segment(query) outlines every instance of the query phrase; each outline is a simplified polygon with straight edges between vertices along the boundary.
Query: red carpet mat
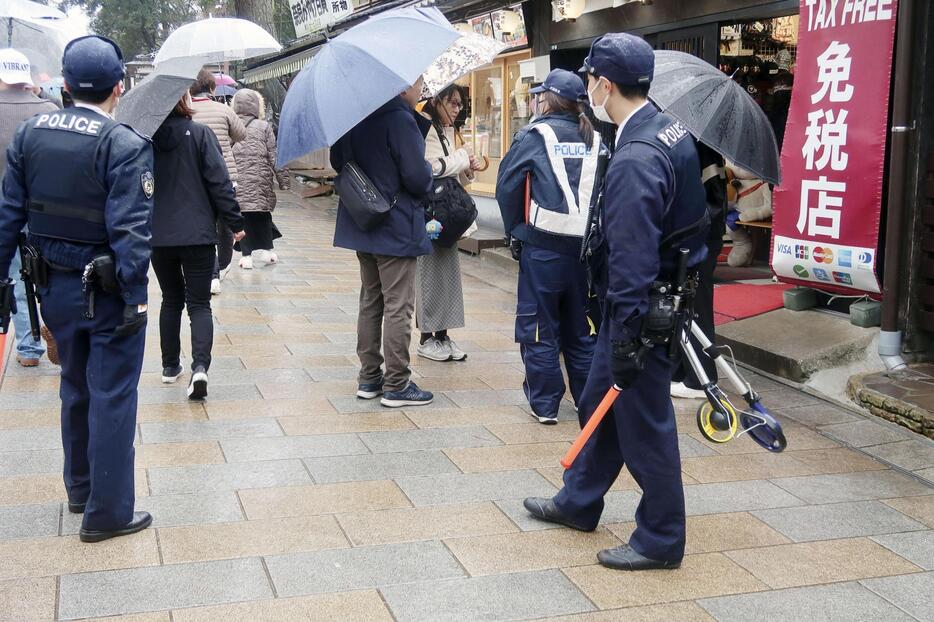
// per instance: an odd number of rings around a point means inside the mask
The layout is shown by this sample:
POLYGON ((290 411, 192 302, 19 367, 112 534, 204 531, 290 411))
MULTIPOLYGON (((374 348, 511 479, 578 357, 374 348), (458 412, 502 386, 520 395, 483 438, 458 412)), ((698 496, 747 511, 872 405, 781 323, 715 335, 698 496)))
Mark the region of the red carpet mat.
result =
POLYGON ((783 292, 793 286, 786 284, 766 284, 762 285, 744 284, 728 284, 715 287, 714 292, 714 315, 715 325, 719 325, 736 320, 755 316, 783 307, 783 292))

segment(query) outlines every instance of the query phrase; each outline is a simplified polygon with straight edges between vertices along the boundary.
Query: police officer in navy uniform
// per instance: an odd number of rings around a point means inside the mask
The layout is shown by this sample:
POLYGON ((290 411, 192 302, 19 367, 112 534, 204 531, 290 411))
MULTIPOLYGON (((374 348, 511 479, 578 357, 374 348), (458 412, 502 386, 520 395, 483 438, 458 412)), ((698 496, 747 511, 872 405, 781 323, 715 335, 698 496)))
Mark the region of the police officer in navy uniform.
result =
POLYGON ((558 357, 563 353, 572 397, 578 403, 584 388, 592 359, 597 327, 587 314, 588 294, 586 271, 580 260, 581 246, 592 198, 597 192, 601 153, 605 155, 601 139, 584 113, 585 90, 582 79, 572 72, 557 69, 550 72, 541 86, 529 91, 537 100, 539 117, 516 134, 513 144, 500 164, 496 194, 506 230, 513 239, 513 248, 519 251, 520 265, 515 339, 519 344, 526 375, 523 387, 534 417, 544 424, 556 424, 558 410, 566 389, 558 357))
POLYGON ((17 243, 17 235, 28 222, 30 244, 40 253, 48 269, 47 283, 38 285, 43 319, 57 338, 61 355, 61 421, 65 461, 64 476, 70 512, 84 514, 79 538, 88 543, 141 531, 153 522, 148 512, 134 512, 134 447, 138 386, 144 349, 152 203, 154 189, 152 148, 149 141, 111 117, 123 90, 124 65, 121 50, 111 39, 89 35, 68 43, 62 59, 65 88, 75 101, 75 108, 36 115, 20 127, 6 153, 8 164, 0 207, 0 273, 6 274, 17 243), (115 269, 116 284, 109 294, 96 286, 84 293, 82 277, 88 263, 109 256, 115 269))
POLYGON ((623 390, 612 409, 564 476, 564 486, 553 499, 527 498, 524 505, 535 517, 585 531, 595 530, 604 507, 604 497, 625 464, 643 492, 636 514, 636 527, 627 544, 598 553, 598 561, 608 567, 629 570, 679 567, 685 549, 685 513, 677 430, 669 389, 673 368, 666 345, 647 346, 642 340, 642 326, 654 281, 675 281, 680 248, 689 249, 689 266, 700 264, 706 252, 704 242, 708 221, 695 142, 680 123, 657 110, 646 98, 654 70, 654 52, 643 39, 625 34, 609 34, 594 41, 583 70, 588 75, 588 93, 596 118, 619 125, 616 150, 607 169, 604 199, 589 246, 597 268, 598 292, 602 299, 603 317, 591 370, 579 407, 582 419, 589 417, 612 384, 623 390))

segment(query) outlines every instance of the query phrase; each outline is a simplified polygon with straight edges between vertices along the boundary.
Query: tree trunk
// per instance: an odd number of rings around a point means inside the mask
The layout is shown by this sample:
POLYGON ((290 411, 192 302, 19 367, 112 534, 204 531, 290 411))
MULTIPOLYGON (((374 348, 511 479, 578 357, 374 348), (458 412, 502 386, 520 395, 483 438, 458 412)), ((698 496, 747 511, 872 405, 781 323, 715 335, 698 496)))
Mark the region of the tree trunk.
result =
POLYGON ((267 30, 274 38, 278 39, 279 35, 275 19, 275 0, 235 0, 235 8, 237 16, 252 21, 267 30))

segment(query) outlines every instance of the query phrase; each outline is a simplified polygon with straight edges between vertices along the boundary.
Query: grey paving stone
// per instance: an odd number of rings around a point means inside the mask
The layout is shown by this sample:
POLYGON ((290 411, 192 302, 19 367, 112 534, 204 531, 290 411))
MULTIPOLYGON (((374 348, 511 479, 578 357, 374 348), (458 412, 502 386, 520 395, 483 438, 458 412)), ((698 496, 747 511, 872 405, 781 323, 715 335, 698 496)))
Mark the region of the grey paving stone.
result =
POLYGON ((887 600, 914 617, 921 622, 934 622, 934 572, 922 573, 883 578, 863 580, 861 584, 887 600))
POLYGON ((718 455, 713 449, 686 434, 678 434, 680 454, 682 458, 711 456, 718 455))
POLYGON ((925 526, 912 520, 903 514, 878 501, 863 501, 824 505, 813 505, 800 507, 753 511, 754 515, 794 541, 800 542, 869 536, 907 531, 924 530, 925 526))
POLYGON ((439 541, 418 542, 290 554, 267 557, 266 564, 279 597, 370 588, 402 583, 409 583, 465 576, 463 569, 445 546, 439 541))
MULTIPOLYGON (((813 427, 851 422, 865 421, 864 419, 844 409, 827 405, 821 405, 787 408, 771 401, 767 395, 762 397, 767 406, 772 409, 778 414, 803 424, 813 427)), ((758 391, 758 386, 754 385, 758 391)))
MULTIPOLYGON (((143 405, 162 404, 184 404, 188 403, 187 392, 187 385, 175 385, 168 387, 139 387, 139 403, 143 405)), ((263 399, 255 385, 249 384, 240 385, 230 385, 218 390, 209 389, 208 401, 215 402, 251 400, 263 399)), ((152 368, 143 370, 155 372, 161 370, 161 366, 157 361, 152 368)))
POLYGON ((533 470, 464 474, 448 474, 429 476, 396 478, 396 482, 416 506, 474 502, 494 500, 523 498, 529 496, 553 496, 556 491, 555 487, 538 473, 533 470))
POLYGON ((699 515, 746 511, 804 505, 801 500, 769 482, 764 480, 743 481, 692 485, 684 487, 686 510, 687 515, 699 515))
MULTIPOLYGON (((303 356, 318 355, 343 355, 352 354, 347 344, 327 343, 310 344, 308 343, 290 343, 287 348, 295 355, 303 356)), ((320 319, 316 313, 314 321, 320 323, 330 323, 329 319, 320 319)))
MULTIPOLYGON (((14 410, 28 408, 48 408, 60 406, 60 399, 57 391, 38 391, 34 392, 3 392, 0 396, 0 410, 14 410)), ((7 446, 1 435, 0 437, 0 447, 7 446)), ((9 370, 15 366, 8 366, 9 370)), ((42 448, 40 447, 29 447, 32 448, 42 448)))
POLYGON ((143 612, 272 598, 273 594, 261 562, 258 558, 249 558, 199 563, 194 563, 67 575, 60 577, 59 604, 59 618, 65 620, 143 612))
POLYGON ((807 502, 815 504, 890 498, 931 494, 934 489, 909 476, 893 471, 871 471, 865 472, 825 475, 805 476, 774 479, 770 481, 807 502))
MULTIPOLYGON (((226 386, 246 383, 250 384, 263 383, 307 383, 311 381, 311 377, 302 369, 254 369, 248 370, 242 369, 226 371, 222 374, 215 374, 211 379, 211 386, 226 386)), ((212 370, 215 364, 212 359, 212 370)), ((236 357, 237 362, 241 360, 236 357)))
MULTIPOLYGON (((61 449, 62 441, 60 428, 30 428, 7 430, 0 430, 0 452, 19 452, 33 450, 61 449)), ((1 403, 0 410, 8 410, 1 403)), ((12 394, 3 393, 4 397, 12 394)))
POLYGON ((276 461, 153 468, 149 469, 150 487, 153 495, 179 494, 200 492, 237 490, 241 489, 296 485, 311 483, 311 479, 300 460, 280 460, 276 461))
POLYGON ((140 425, 143 442, 148 443, 164 443, 219 440, 223 439, 244 438, 254 439, 264 437, 283 436, 282 430, 274 419, 269 417, 252 419, 180 422, 156 423, 144 423, 140 425))
MULTIPOLYGON (((610 492, 604 497, 605 507, 599 522, 606 524, 632 521, 641 496, 640 492, 632 490, 610 492)), ((546 529, 563 528, 556 524, 538 520, 531 516, 523 504, 524 498, 495 501, 496 505, 523 531, 538 531, 546 529)))
POLYGON ((23 475, 53 473, 62 472, 64 459, 62 448, 48 449, 25 451, 0 451, 0 477, 9 477, 23 475))
POLYGON ((864 420, 862 421, 823 426, 818 429, 830 437, 855 447, 864 447, 906 440, 910 440, 915 436, 912 432, 893 424, 864 420))
MULTIPOLYGON (((161 495, 136 498, 136 511, 148 511, 153 517, 153 527, 161 527, 228 522, 243 520, 243 515, 237 494, 232 491, 206 493, 161 495)), ((82 515, 65 512, 62 521, 62 535, 78 534, 82 521, 82 515)))
POLYGON ((906 470, 914 471, 934 467, 934 442, 925 438, 864 447, 863 451, 873 456, 906 470))
POLYGON ((421 476, 448 473, 460 473, 459 469, 440 451, 415 451, 402 453, 376 454, 320 458, 312 458, 304 460, 315 482, 320 483, 391 479, 410 476, 421 476))
POLYGON ((450 448, 481 447, 503 445, 502 441, 480 425, 470 427, 399 430, 363 433, 359 434, 361 439, 373 453, 385 453, 450 448))
MULTIPOLYGON (((527 403, 523 390, 519 389, 513 390, 478 390, 446 391, 445 395, 460 408, 474 408, 488 406, 519 405, 527 403)), ((505 362, 500 359, 500 363, 505 362)))
POLYGON ((934 489, 934 467, 915 471, 912 473, 917 477, 923 480, 930 486, 934 489))
POLYGON ((58 503, 53 504, 27 505, 0 507, 0 539, 9 539, 57 536, 59 531, 59 521, 62 509, 62 504, 58 503))
POLYGON ((873 537, 872 539, 925 570, 934 570, 934 531, 928 530, 906 533, 896 533, 873 537))
POLYGON ((430 620, 434 622, 459 622, 485 620, 512 620, 571 614, 595 610, 593 604, 558 570, 543 571, 430 582, 411 585, 383 587, 381 591, 396 619, 400 622, 430 620))
POLYGON ((310 436, 294 436, 274 438, 255 438, 228 440, 221 441, 221 446, 228 462, 234 463, 240 462, 312 457, 339 456, 368 453, 368 449, 355 434, 326 434, 310 436))
POLYGON ((305 372, 316 382, 327 381, 341 381, 356 382, 358 378, 359 368, 353 365, 348 361, 346 365, 338 367, 315 367, 305 368, 305 372))
POLYGON ((826 585, 711 598, 699 600, 698 604, 720 622, 799 622, 806 620, 825 622, 843 622, 879 620, 889 622, 914 622, 913 618, 867 589, 856 583, 843 583, 834 585, 826 585))
MULTIPOLYGON (((385 412, 389 409, 381 405, 379 399, 366 400, 357 398, 352 393, 345 396, 337 396, 328 398, 330 402, 339 413, 344 414, 375 412, 385 412)), ((435 393, 433 402, 429 405, 416 407, 421 411, 427 409, 442 409, 457 408, 457 406, 444 395, 439 393, 435 393)), ((419 383, 420 388, 430 391, 431 388, 426 381, 425 386, 419 383)))

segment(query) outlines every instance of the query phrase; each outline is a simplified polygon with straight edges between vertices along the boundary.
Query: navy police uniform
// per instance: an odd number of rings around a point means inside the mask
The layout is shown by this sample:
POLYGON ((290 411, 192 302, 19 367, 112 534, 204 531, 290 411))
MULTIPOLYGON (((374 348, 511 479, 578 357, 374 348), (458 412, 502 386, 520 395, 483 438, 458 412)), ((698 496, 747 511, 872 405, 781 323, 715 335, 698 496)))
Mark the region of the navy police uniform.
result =
MULTIPOLYGON (((153 185, 151 143, 94 106, 77 107, 34 116, 20 127, 6 153, 8 164, 0 207, 0 273, 5 274, 16 247, 18 233, 28 221, 30 243, 38 250, 49 266, 47 284, 38 287, 43 319, 57 340, 61 358, 62 434, 65 458, 64 477, 71 511, 84 511, 82 534, 121 530, 134 521, 134 448, 138 386, 143 356, 147 294, 153 185), (112 255, 121 294, 95 292, 92 318, 82 287, 82 271, 93 258, 106 254, 112 255)), ((123 62, 115 43, 98 37, 79 38, 67 46, 62 62, 66 84, 74 91, 110 91, 124 75, 123 62)))
MULTIPOLYGON (((577 114, 558 114, 543 115, 518 132, 499 169, 496 196, 503 218, 506 232, 521 244, 515 335, 525 368, 524 390, 535 417, 544 423, 556 422, 558 410, 566 389, 558 356, 563 353, 572 397, 578 404, 591 366, 597 326, 588 316, 588 288, 585 268, 579 259, 591 201, 597 191, 599 162, 603 149, 599 133, 595 132, 590 145, 582 142, 577 114), (527 178, 530 183, 530 193, 526 196, 527 178)), ((550 91, 573 102, 587 97, 581 79, 569 71, 553 70, 541 87, 529 91, 534 94, 550 91)))
MULTIPOLYGON (((623 123, 607 173, 604 199, 597 220, 597 231, 590 243, 599 294, 604 312, 591 370, 580 404, 582 426, 617 379, 617 360, 638 342, 653 281, 675 281, 679 248, 690 249, 690 266, 696 266, 705 256, 704 240, 708 221, 698 158, 693 139, 682 125, 647 102, 623 123)), ((607 417, 564 476, 564 486, 552 501, 558 512, 575 525, 588 529, 596 527, 604 506, 603 498, 625 464, 643 492, 636 514, 636 528, 629 540, 629 548, 645 558, 672 566, 680 562, 685 547, 685 513, 676 422, 669 393, 673 367, 665 345, 656 345, 643 353, 641 371, 634 374, 607 417)), ((620 85, 649 84, 654 68, 653 50, 641 39, 628 35, 610 34, 594 42, 584 70, 620 85)), ((613 567, 638 567, 624 563, 613 567)))

